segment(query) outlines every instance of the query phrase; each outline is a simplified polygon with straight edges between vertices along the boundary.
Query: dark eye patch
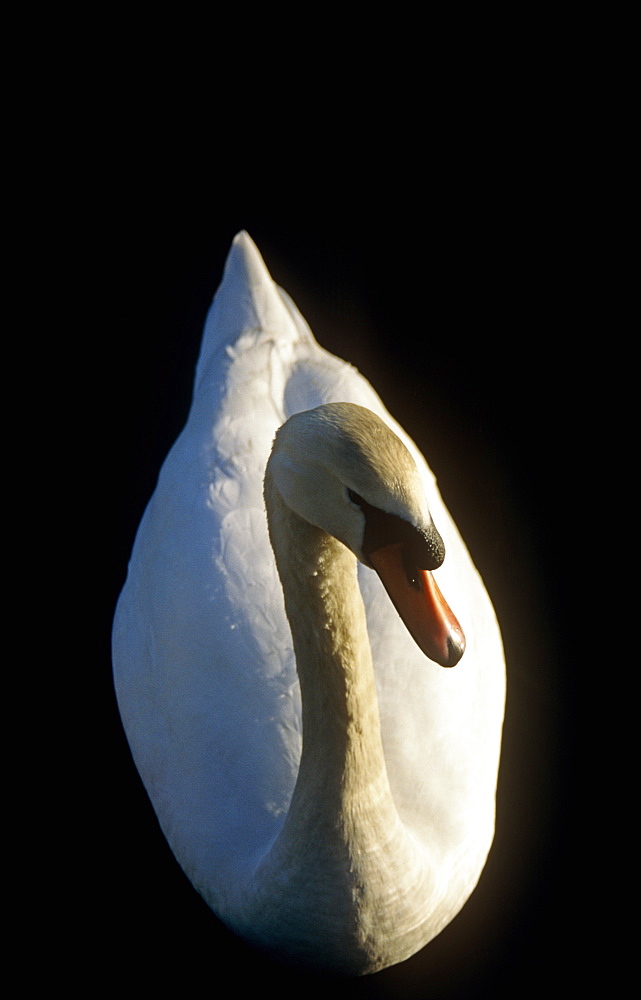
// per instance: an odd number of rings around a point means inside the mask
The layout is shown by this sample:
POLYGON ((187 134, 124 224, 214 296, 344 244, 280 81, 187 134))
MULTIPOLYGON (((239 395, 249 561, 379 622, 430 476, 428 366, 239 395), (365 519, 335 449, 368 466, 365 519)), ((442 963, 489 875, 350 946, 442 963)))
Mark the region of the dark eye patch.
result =
POLYGON ((388 545, 399 543, 403 543, 403 558, 408 580, 413 586, 418 585, 416 570, 421 569, 433 570, 442 564, 445 556, 445 548, 440 535, 432 524, 427 530, 421 530, 398 516, 385 512, 370 504, 354 491, 348 490, 349 499, 362 509, 366 523, 363 544, 363 555, 368 556, 370 552, 388 545))

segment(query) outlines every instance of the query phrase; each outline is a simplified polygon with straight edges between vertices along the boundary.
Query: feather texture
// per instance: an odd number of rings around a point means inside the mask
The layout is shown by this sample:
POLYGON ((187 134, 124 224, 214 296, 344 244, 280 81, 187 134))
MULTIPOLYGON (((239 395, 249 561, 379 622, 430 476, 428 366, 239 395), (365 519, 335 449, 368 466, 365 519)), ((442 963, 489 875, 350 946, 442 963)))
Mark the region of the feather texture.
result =
POLYGON ((410 942, 356 961, 350 971, 367 971, 406 957, 441 929, 460 909, 479 878, 493 837, 495 795, 505 694, 505 673, 500 633, 490 601, 423 457, 357 370, 321 349, 290 297, 275 285, 248 234, 240 233, 233 242, 223 277, 206 322, 189 420, 163 465, 154 494, 142 519, 113 626, 113 663, 118 704, 133 755, 171 848, 195 887, 224 921, 252 938, 252 892, 259 898, 256 879, 288 816, 301 758, 302 724, 300 687, 291 634, 265 516, 262 482, 276 432, 291 415, 334 402, 354 403, 378 416, 406 447, 414 460, 431 517, 445 543, 446 559, 437 573, 440 588, 454 608, 468 641, 466 653, 455 669, 445 670, 428 660, 406 630, 374 570, 359 563, 357 577, 369 635, 386 772, 395 809, 403 828, 429 857, 433 915, 410 942))

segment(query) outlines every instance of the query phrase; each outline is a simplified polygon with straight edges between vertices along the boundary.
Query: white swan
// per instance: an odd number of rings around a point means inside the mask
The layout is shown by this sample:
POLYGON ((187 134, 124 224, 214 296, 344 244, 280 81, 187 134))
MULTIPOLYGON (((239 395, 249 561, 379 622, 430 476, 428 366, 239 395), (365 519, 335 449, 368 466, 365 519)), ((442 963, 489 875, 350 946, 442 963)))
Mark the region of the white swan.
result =
POLYGON ((241 232, 235 239, 206 324, 189 421, 161 469, 158 485, 141 523, 114 622, 113 657, 116 690, 123 723, 136 763, 172 850, 195 887, 224 922, 255 944, 300 962, 359 975, 405 960, 433 937, 458 913, 479 879, 493 837, 496 787, 505 694, 505 671, 500 633, 489 598, 421 455, 358 372, 320 348, 292 301, 273 283, 251 238, 241 232), (444 562, 436 572, 455 619, 427 571, 444 562), (408 618, 411 637, 392 603, 408 618))

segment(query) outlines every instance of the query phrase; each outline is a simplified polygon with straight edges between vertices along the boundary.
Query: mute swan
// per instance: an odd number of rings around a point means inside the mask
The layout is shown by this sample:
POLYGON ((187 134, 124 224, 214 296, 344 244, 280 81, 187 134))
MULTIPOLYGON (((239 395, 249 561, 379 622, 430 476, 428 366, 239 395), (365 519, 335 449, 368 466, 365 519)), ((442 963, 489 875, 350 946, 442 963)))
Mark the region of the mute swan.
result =
POLYGON ((370 973, 406 959, 439 933, 459 911, 479 880, 492 840, 505 692, 505 672, 500 632, 488 595, 420 453, 358 371, 321 349, 291 299, 274 284, 254 244, 244 231, 235 237, 206 323, 188 423, 170 452, 138 531, 113 627, 113 667, 118 704, 130 747, 166 838, 187 876, 216 914, 242 937, 293 962, 353 974, 370 973))

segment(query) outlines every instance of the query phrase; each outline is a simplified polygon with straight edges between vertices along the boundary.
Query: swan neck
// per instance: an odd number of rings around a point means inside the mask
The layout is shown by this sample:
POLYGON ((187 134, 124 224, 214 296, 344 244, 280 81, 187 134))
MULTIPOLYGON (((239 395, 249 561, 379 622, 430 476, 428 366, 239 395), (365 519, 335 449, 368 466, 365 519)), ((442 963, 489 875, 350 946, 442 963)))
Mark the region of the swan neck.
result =
POLYGON ((337 808, 349 809, 350 798, 357 797, 359 810, 376 785, 379 793, 372 797, 380 801, 381 794, 389 795, 380 728, 378 705, 364 605, 358 584, 356 558, 342 543, 299 517, 285 506, 277 493, 270 500, 266 489, 270 535, 283 588, 286 610, 291 629, 302 698, 303 746, 298 779, 292 807, 298 806, 303 790, 308 795, 323 794, 325 807, 334 795, 337 808))
POLYGON ((273 942, 274 948, 286 940, 289 951, 348 972, 374 971, 388 963, 389 955, 410 955, 412 943, 421 939, 426 903, 432 890, 431 877, 422 852, 398 816, 389 785, 381 737, 377 696, 364 607, 358 583, 356 559, 344 545, 291 512, 272 485, 268 469, 265 491, 269 528, 291 629, 302 698, 303 746, 297 779, 284 826, 255 869, 247 894, 250 918, 242 929, 250 938, 273 942))

